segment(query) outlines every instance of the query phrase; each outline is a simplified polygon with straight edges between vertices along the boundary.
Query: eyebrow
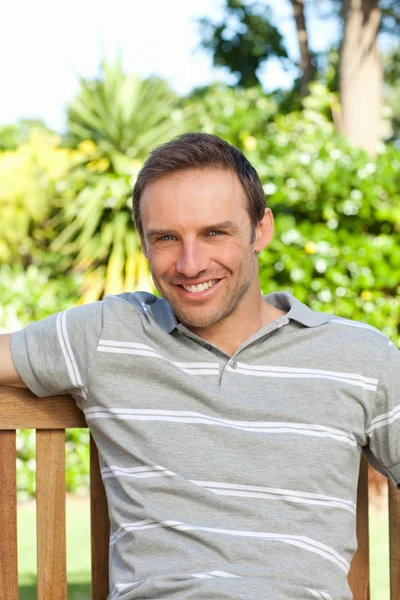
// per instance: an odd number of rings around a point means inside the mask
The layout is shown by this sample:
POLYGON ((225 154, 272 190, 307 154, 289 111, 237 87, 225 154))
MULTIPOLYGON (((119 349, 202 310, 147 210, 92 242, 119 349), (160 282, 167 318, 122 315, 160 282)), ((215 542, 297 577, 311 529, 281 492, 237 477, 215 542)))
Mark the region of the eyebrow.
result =
MULTIPOLYGON (((229 221, 230 220, 208 225, 200 229, 200 233, 204 233, 208 231, 217 230, 228 230, 234 233, 238 233, 241 229, 233 222, 229 221)), ((179 233, 175 230, 169 229, 150 229, 145 232, 145 238, 149 240, 153 239, 157 237, 162 237, 166 235, 176 235, 179 233)))

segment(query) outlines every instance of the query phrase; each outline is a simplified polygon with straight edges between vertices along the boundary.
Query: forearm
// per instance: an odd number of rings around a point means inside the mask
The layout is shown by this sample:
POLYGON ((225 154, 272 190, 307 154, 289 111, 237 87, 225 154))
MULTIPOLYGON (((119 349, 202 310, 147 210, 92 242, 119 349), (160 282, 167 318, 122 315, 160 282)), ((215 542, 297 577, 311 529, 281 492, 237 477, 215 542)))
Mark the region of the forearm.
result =
POLYGON ((0 334, 0 385, 4 385, 19 388, 27 388, 26 384, 23 382, 15 368, 12 358, 10 345, 11 339, 11 334, 0 334))

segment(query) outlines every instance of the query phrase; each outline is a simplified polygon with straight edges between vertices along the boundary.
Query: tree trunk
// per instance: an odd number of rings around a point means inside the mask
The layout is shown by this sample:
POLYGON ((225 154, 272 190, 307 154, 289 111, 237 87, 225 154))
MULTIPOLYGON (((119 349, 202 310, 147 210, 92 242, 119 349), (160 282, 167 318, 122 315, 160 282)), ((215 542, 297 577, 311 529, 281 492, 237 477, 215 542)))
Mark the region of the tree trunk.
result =
POLYGON ((294 16, 296 24, 300 53, 300 67, 302 71, 301 86, 301 96, 307 96, 309 93, 309 84, 314 79, 315 69, 311 59, 311 53, 309 48, 308 39, 304 9, 304 0, 291 0, 293 6, 294 16))
POLYGON ((341 132, 356 144, 366 150, 371 154, 375 156, 380 133, 382 81, 382 69, 377 44, 377 34, 380 26, 381 14, 378 4, 380 0, 343 0, 344 26, 344 35, 341 53, 340 79, 341 121, 341 132))

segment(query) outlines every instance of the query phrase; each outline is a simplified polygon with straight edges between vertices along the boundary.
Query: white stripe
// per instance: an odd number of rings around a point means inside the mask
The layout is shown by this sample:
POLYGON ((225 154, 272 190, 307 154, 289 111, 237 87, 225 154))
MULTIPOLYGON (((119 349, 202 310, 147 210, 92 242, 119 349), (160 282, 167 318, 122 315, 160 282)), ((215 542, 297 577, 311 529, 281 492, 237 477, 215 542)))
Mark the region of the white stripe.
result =
POLYGON ((373 431, 379 428, 392 423, 400 419, 400 405, 395 406, 390 412, 382 414, 376 417, 371 421, 371 425, 366 431, 367 434, 369 434, 373 431))
POLYGON ((287 432, 320 437, 327 437, 351 444, 353 446, 357 445, 354 436, 340 430, 319 425, 279 422, 262 422, 240 421, 220 419, 192 411, 173 411, 149 409, 137 409, 115 408, 92 407, 84 411, 86 417, 90 419, 107 418, 113 418, 127 420, 157 421, 181 423, 204 424, 227 427, 244 431, 249 431, 257 433, 287 433, 287 432))
POLYGON ((188 374, 207 375, 218 375, 220 370, 216 369, 185 369, 181 368, 182 371, 188 374))
POLYGON ((229 484, 215 484, 214 487, 207 487, 206 482, 202 482, 192 481, 192 483, 206 487, 206 489, 220 495, 266 499, 279 500, 319 505, 330 506, 344 509, 356 514, 356 507, 353 502, 336 498, 321 495, 302 492, 298 492, 290 490, 282 490, 265 488, 258 491, 250 491, 251 488, 255 488, 258 486, 229 486, 236 489, 227 489, 229 484), (246 491, 244 488, 250 488, 246 491))
POLYGON ((122 347, 133 348, 139 348, 154 351, 154 349, 150 346, 145 344, 121 341, 117 341, 100 339, 98 343, 99 345, 108 346, 122 347))
POLYGON ((204 486, 218 488, 239 490, 264 491, 270 493, 281 494, 314 499, 329 500, 333 500, 344 503, 355 508, 357 506, 351 501, 312 492, 307 492, 277 488, 270 488, 262 486, 247 485, 241 484, 233 484, 218 482, 193 480, 193 482, 199 485, 204 486))
POLYGON ((240 576, 228 572, 217 570, 216 571, 212 571, 209 573, 218 577, 226 577, 224 578, 230 577, 228 578, 233 577, 235 578, 240 576))
POLYGON ((164 360, 177 367, 184 372, 189 374, 206 375, 219 375, 219 363, 196 363, 198 362, 189 363, 175 362, 171 361, 155 351, 151 349, 135 349, 124 347, 119 348, 117 347, 108 347, 99 345, 96 349, 100 352, 135 355, 142 356, 164 360))
POLYGON ((203 573, 189 574, 191 576, 200 579, 209 579, 214 577, 233 578, 239 578, 240 576, 228 572, 222 571, 212 571, 207 573, 203 573))
POLYGON ((168 360, 162 356, 154 351, 150 350, 141 349, 119 348, 99 346, 97 348, 98 351, 102 352, 122 354, 126 354, 144 356, 148 356, 165 360, 168 360))
POLYGON ((373 326, 363 323, 340 318, 335 318, 337 319, 330 319, 327 323, 334 324, 338 324, 360 328, 368 329, 377 334, 387 337, 387 336, 373 326))
POLYGON ((76 381, 79 386, 83 387, 83 383, 80 375, 79 370, 70 342, 67 329, 66 323, 67 311, 64 311, 61 315, 61 326, 63 335, 64 343, 65 341, 67 351, 71 361, 72 367, 76 376, 76 381))
MULTIPOLYGON (((266 487, 241 484, 232 484, 226 483, 195 480, 188 479, 187 481, 195 485, 206 488, 207 490, 216 494, 237 497, 248 497, 264 499, 280 500, 319 505, 331 506, 347 510, 355 514, 356 512, 356 505, 351 501, 315 493, 266 487)), ((147 467, 135 467, 125 468, 116 466, 106 467, 101 470, 103 479, 123 476, 141 478, 172 476, 178 477, 178 474, 168 470, 159 465, 147 467)))
POLYGON ((208 533, 221 534, 258 539, 269 541, 276 541, 289 544, 304 549, 322 556, 335 564, 347 574, 350 567, 349 563, 336 551, 332 548, 313 539, 305 536, 300 536, 262 532, 256 532, 237 530, 230 530, 217 528, 203 527, 190 525, 176 521, 163 521, 158 523, 154 521, 147 520, 134 523, 122 523, 116 533, 110 539, 110 545, 115 544, 118 539, 124 536, 130 531, 135 531, 159 527, 167 527, 182 531, 202 531, 208 533))
POLYGON ((132 585, 133 584, 129 583, 127 584, 116 584, 113 592, 110 597, 110 600, 116 600, 124 590, 132 585))
POLYGON ((377 384, 379 379, 366 377, 356 373, 340 372, 316 369, 309 369, 297 367, 274 366, 266 365, 249 365, 239 362, 238 367, 243 369, 264 371, 268 372, 277 373, 309 374, 327 375, 341 378, 358 380, 366 383, 377 384))
POLYGON ((210 367, 219 369, 219 364, 217 363, 206 363, 186 362, 172 362, 173 365, 183 368, 210 368, 210 367))
POLYGON ((124 468, 119 467, 115 466, 105 468, 101 469, 101 473, 103 479, 121 476, 127 476, 129 477, 144 478, 162 476, 177 476, 177 474, 162 467, 154 466, 156 467, 146 467, 124 468))
POLYGON ((366 383, 360 379, 356 379, 313 373, 304 373, 296 372, 298 373, 282 372, 272 372, 260 369, 256 367, 249 367, 243 368, 239 366, 235 369, 228 365, 226 368, 228 372, 239 374, 256 376, 260 377, 302 379, 325 379, 345 383, 376 392, 377 384, 366 383))
POLYGON ((316 598, 320 600, 333 600, 333 599, 328 593, 310 589, 311 588, 304 588, 309 592, 316 598))
POLYGON ((144 519, 133 524, 124 524, 119 527, 117 531, 110 535, 110 545, 114 544, 117 538, 121 537, 121 532, 124 536, 128 531, 136 529, 144 529, 156 527, 161 526, 157 522, 150 519, 144 519), (129 527, 129 529, 126 528, 129 527))
POLYGON ((56 321, 56 326, 58 338, 72 384, 75 387, 80 387, 83 395, 86 399, 87 391, 83 384, 72 348, 69 339, 66 324, 66 311, 63 312, 58 314, 56 321))

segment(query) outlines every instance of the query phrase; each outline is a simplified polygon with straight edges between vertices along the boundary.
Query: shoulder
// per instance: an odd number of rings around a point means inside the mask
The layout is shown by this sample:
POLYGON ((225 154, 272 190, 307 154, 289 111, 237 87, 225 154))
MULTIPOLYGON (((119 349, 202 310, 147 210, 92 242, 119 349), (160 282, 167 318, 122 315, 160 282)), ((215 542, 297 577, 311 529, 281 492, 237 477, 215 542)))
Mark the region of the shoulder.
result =
POLYGON ((109 295, 104 298, 104 320, 129 318, 134 321, 136 320, 141 322, 154 323, 160 328, 169 333, 175 328, 178 323, 171 307, 167 301, 151 293, 143 291, 128 292, 117 295, 109 295))
POLYGON ((344 336, 355 341, 359 340, 363 342, 375 344, 381 346, 387 347, 390 341, 388 337, 378 329, 373 326, 363 322, 345 318, 335 315, 327 315, 328 318, 325 324, 324 324, 328 331, 332 331, 333 335, 339 335, 344 336))
POLYGON ((364 370, 368 370, 371 374, 378 375, 382 368, 389 346, 393 345, 390 339, 378 329, 366 323, 341 317, 334 315, 329 315, 327 321, 320 327, 321 337, 323 341, 322 345, 326 353, 334 357, 342 366, 347 368, 355 364, 364 370))

